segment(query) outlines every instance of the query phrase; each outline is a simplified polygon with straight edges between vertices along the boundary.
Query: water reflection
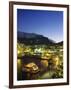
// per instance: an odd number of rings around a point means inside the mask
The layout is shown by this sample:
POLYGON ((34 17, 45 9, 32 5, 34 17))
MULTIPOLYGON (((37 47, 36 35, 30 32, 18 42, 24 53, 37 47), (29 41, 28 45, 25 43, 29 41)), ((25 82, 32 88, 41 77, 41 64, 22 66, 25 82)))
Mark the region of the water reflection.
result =
POLYGON ((35 57, 37 58, 31 57, 27 57, 26 56, 19 58, 17 61, 17 80, 33 80, 44 79, 59 78, 63 78, 63 63, 61 63, 62 61, 61 62, 62 58, 61 60, 57 57, 55 59, 54 57, 48 60, 49 59, 43 59, 39 58, 35 57))
MULTIPOLYGON (((17 79, 20 80, 27 80, 40 79, 40 77, 46 70, 47 72, 47 68, 44 68, 48 66, 48 62, 47 65, 44 66, 45 62, 44 64, 43 60, 38 59, 34 59, 33 61, 33 57, 32 59, 27 58, 29 59, 24 58, 22 59, 18 59, 17 63, 18 61, 17 66, 17 70, 18 68, 17 73, 17 79), (33 62, 34 60, 36 62, 33 62)), ((45 61, 45 60, 44 59, 44 61, 45 61)))
POLYGON ((39 73, 33 74, 34 73, 22 72, 22 80, 31 80, 39 78, 39 73))

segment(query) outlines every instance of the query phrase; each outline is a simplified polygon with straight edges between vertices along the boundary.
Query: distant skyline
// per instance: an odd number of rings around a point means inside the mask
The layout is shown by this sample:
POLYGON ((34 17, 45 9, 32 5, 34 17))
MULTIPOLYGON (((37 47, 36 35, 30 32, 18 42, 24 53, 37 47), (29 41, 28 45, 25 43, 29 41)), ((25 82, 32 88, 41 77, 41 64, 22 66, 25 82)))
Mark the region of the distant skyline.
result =
POLYGON ((57 42, 63 41, 63 11, 52 11, 48 10, 50 11, 46 10, 33 10, 21 9, 17 9, 17 30, 22 32, 33 33, 39 34, 49 38, 54 41, 57 42))

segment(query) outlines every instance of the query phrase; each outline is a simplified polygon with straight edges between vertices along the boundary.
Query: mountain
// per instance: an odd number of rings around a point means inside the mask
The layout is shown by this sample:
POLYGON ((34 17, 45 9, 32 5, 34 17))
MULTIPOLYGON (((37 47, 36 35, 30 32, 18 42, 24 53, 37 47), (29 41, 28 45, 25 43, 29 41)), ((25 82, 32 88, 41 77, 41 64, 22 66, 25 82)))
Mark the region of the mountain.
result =
MULTIPOLYGON (((29 38, 27 39, 31 38, 34 38, 38 36, 38 35, 38 34, 32 33, 21 32, 20 33, 19 30, 17 34, 19 38, 29 38)), ((41 36, 43 35, 39 35, 40 36, 41 36)))
POLYGON ((45 36, 33 33, 29 33, 23 32, 18 31, 17 34, 18 42, 26 44, 35 44, 33 45, 38 44, 46 44, 51 45, 49 44, 54 44, 56 43, 47 37, 43 37, 45 36))
POLYGON ((58 41, 57 45, 63 45, 63 41, 59 42, 58 41))

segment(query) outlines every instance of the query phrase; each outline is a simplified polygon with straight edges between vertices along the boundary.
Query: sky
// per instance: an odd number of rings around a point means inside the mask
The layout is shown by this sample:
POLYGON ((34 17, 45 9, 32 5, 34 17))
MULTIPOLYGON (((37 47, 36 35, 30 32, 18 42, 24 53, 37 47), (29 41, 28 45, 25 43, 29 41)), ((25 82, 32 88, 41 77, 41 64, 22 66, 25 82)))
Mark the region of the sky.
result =
POLYGON ((48 10, 50 11, 46 10, 35 10, 21 9, 17 9, 17 30, 23 32, 34 33, 42 35, 49 38, 54 41, 57 42, 63 41, 63 11, 52 11, 48 10))

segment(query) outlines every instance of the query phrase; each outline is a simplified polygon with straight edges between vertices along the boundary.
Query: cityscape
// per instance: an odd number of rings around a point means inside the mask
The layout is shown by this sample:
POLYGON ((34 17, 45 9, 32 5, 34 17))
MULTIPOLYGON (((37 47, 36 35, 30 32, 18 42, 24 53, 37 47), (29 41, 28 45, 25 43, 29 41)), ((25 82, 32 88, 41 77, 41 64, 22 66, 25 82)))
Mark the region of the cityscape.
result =
POLYGON ((63 11, 57 11, 39 10, 17 9, 17 80, 35 80, 50 79, 54 79, 63 78, 63 11))
MULTIPOLYGON (((29 40, 29 44, 28 42, 28 38, 26 42, 25 40, 27 39, 25 37, 23 38, 24 42, 23 44, 21 37, 19 40, 18 38, 17 49, 17 58, 18 58, 17 62, 18 80, 27 80, 42 79, 50 79, 59 78, 63 78, 63 42, 57 43, 52 42, 54 41, 49 40, 47 45, 46 41, 45 44, 42 44, 40 40, 42 39, 37 38, 37 41, 35 38, 35 43, 33 43, 33 39, 29 40)), ((29 37, 30 38, 33 36, 29 37)), ((21 36, 22 38, 22 35, 21 36)))

